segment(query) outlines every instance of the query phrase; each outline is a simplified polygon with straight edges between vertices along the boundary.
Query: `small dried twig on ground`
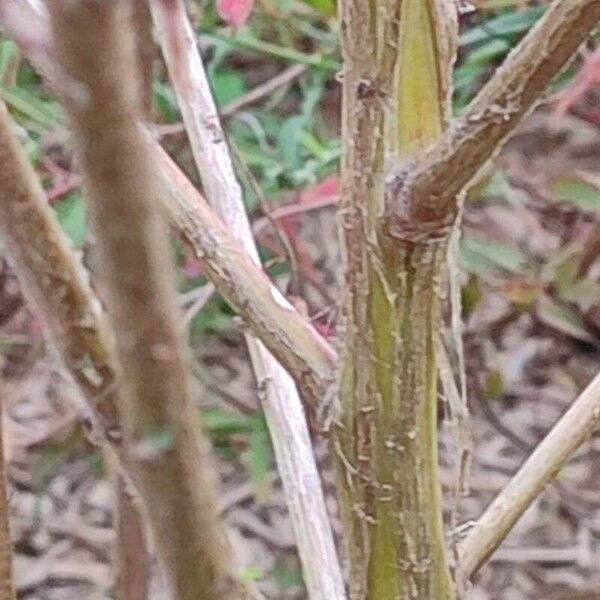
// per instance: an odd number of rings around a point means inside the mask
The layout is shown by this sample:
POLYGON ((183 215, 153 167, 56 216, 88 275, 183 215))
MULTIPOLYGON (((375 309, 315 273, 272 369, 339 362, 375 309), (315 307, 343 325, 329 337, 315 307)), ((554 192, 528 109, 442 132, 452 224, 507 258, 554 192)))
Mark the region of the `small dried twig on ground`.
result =
POLYGON ((512 529, 514 525, 544 488, 558 473, 575 451, 591 433, 600 421, 600 373, 593 380, 529 457, 518 472, 485 511, 468 535, 459 546, 462 567, 467 574, 472 575, 484 564, 512 529))

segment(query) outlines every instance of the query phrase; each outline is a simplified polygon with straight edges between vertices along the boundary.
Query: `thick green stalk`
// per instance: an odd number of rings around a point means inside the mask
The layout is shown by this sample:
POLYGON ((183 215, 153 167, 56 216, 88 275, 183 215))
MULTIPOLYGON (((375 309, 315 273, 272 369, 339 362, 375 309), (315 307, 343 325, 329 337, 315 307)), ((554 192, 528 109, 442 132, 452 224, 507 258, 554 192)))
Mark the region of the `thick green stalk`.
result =
POLYGON ((347 0, 343 3, 344 91, 343 230, 346 262, 346 280, 344 304, 345 329, 340 390, 340 413, 333 431, 334 450, 338 459, 340 492, 352 571, 351 597, 356 600, 453 600, 456 596, 446 556, 437 455, 437 375, 434 340, 440 322, 439 309, 448 234, 419 236, 419 223, 407 223, 403 231, 386 226, 385 187, 386 171, 412 157, 441 134, 446 125, 453 46, 453 16, 441 12, 449 4, 441 0, 392 0, 382 1, 347 0))

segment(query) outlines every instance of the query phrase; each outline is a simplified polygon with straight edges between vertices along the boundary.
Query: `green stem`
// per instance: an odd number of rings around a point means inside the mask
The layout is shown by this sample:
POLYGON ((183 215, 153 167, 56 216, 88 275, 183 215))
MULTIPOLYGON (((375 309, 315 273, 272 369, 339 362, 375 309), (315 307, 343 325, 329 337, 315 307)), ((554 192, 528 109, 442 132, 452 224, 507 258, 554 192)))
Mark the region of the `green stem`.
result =
POLYGON ((333 429, 333 448, 337 458, 340 496, 351 565, 351 600, 455 600, 456 592, 448 564, 443 523, 437 447, 437 371, 434 340, 440 325, 440 302, 448 243, 446 235, 410 242, 413 229, 419 230, 420 223, 409 219, 404 230, 390 230, 385 211, 385 179, 390 163, 408 160, 442 134, 446 125, 453 48, 456 41, 451 16, 441 14, 447 4, 438 0, 385 0, 381 1, 347 0, 343 3, 344 89, 344 136, 342 210, 342 229, 346 259, 340 410, 333 429))

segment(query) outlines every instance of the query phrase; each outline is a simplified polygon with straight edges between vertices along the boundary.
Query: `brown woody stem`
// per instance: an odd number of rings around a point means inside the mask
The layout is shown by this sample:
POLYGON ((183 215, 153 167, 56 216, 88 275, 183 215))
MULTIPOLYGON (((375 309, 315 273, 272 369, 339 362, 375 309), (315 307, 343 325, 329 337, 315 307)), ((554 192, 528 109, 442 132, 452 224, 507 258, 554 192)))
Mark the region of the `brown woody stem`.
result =
POLYGON ((131 8, 130 0, 54 0, 49 3, 56 53, 67 85, 64 100, 70 114, 90 208, 90 216, 97 236, 108 311, 115 331, 116 352, 121 372, 122 404, 120 408, 128 457, 128 466, 145 505, 173 596, 181 600, 247 599, 253 596, 237 578, 235 560, 216 508, 217 480, 205 438, 196 436, 192 409, 193 392, 188 358, 180 338, 173 290, 174 276, 166 233, 157 198, 161 187, 147 142, 139 124, 139 90, 134 65, 134 41, 132 32, 123 26, 131 8))
MULTIPOLYGON (((160 201, 172 227, 180 232, 206 266, 207 274, 216 287, 238 312, 263 343, 293 377, 303 391, 303 398, 315 414, 324 412, 323 398, 333 379, 337 356, 333 349, 312 326, 282 295, 261 268, 257 265, 241 242, 236 239, 156 140, 148 133, 148 143, 151 147, 156 162, 165 179, 160 201)), ((44 47, 28 47, 26 41, 20 38, 18 29, 11 29, 11 33, 22 44, 30 59, 59 97, 65 94, 65 83, 52 59, 54 51, 50 39, 44 47)), ((0 0, 0 8, 4 6, 4 18, 10 13, 7 23, 20 22, 36 22, 41 32, 47 25, 44 5, 36 5, 36 9, 26 0, 22 3, 15 0, 0 0)), ((324 418, 319 416, 315 420, 320 423, 324 418)))
POLYGON ((297 312, 233 236, 200 194, 159 145, 154 144, 152 150, 165 181, 165 193, 161 194, 160 201, 171 226, 180 233, 203 264, 209 277, 216 287, 243 318, 250 328, 296 380, 303 392, 303 397, 315 415, 320 414, 323 408, 323 398, 333 379, 337 355, 327 341, 319 335, 309 321, 297 312))
MULTIPOLYGON (((345 593, 343 579, 304 411, 297 387, 284 368, 256 337, 247 331, 246 339, 286 498, 308 594, 312 600, 343 600, 345 593)), ((254 267, 261 268, 258 249, 254 241, 240 186, 235 174, 232 161, 193 31, 182 0, 151 0, 152 13, 156 23, 162 50, 183 117, 195 161, 208 200, 225 226, 239 243, 254 267)), ((327 355, 302 373, 292 370, 300 389, 314 411, 324 404, 325 386, 311 379, 313 374, 327 375, 332 366, 327 355)), ((271 321, 273 309, 288 316, 297 314, 278 291, 271 288, 271 297, 277 304, 268 308, 271 321)), ((228 297, 239 297, 241 291, 257 292, 257 276, 242 290, 239 279, 230 279, 232 284, 228 297)), ((313 342, 307 323, 300 329, 293 323, 295 337, 298 342, 313 342)), ((249 303, 237 302, 243 312, 254 311, 256 317, 264 307, 264 302, 249 303)), ((292 364, 306 351, 296 343, 293 356, 286 357, 285 366, 292 364)), ((243 260, 240 252, 236 265, 238 271, 243 260)), ((253 321, 264 323, 267 319, 263 316, 253 321)), ((326 350, 324 342, 317 350, 326 350)), ((280 330, 289 335, 285 325, 280 330)), ((316 357, 313 350, 307 356, 316 357)), ((294 319, 287 319, 288 327, 294 319)), ((265 287, 263 293, 270 291, 265 287)))
MULTIPOLYGON (((87 273, 80 264, 49 206, 36 174, 14 132, 14 126, 3 104, 0 108, 0 158, 3 167, 0 173, 0 231, 6 243, 10 259, 21 285, 23 293, 44 324, 45 333, 55 349, 67 372, 76 382, 87 402, 92 433, 96 442, 102 443, 111 459, 118 455, 123 461, 122 435, 116 407, 117 392, 110 333, 102 315, 99 301, 89 286, 87 273)), ((120 577, 130 577, 140 564, 129 559, 126 576, 123 563, 119 562, 120 577)), ((140 516, 129 510, 130 526, 140 526, 140 516)), ((145 550, 137 546, 135 558, 142 556, 145 550)), ((124 478, 123 473, 117 466, 118 478, 124 478)))
POLYGON ((0 110, 0 230, 24 294, 46 325, 46 330, 68 372, 83 391, 93 411, 99 437, 117 445, 121 438, 114 395, 115 377, 110 355, 111 335, 102 317, 100 304, 90 287, 87 274, 73 252, 49 205, 37 176, 14 132, 14 126, 3 103, 0 110))

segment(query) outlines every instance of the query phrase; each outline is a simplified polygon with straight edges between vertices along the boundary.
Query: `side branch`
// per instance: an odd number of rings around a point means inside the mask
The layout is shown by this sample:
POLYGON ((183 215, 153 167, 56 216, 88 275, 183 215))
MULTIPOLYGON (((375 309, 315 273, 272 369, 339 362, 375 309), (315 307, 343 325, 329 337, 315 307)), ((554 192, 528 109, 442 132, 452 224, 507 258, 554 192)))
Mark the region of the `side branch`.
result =
POLYGON ((160 195, 160 202, 172 227, 179 232, 201 261, 209 278, 256 335, 293 376, 304 392, 304 398, 315 411, 320 410, 325 392, 332 381, 337 356, 334 350, 304 317, 297 313, 268 277, 233 236, 195 188, 159 144, 153 143, 152 152, 165 182, 165 193, 160 195))
POLYGON ((473 575, 489 558, 502 542, 522 515, 548 483, 553 479, 579 446, 585 441, 600 421, 600 374, 598 374, 551 430, 526 461, 518 472, 488 507, 459 547, 462 568, 467 575, 473 575))
POLYGON ((399 174, 394 174, 388 187, 387 203, 388 229, 392 236, 413 241, 444 236, 456 218, 457 198, 533 106, 555 76, 562 70, 578 47, 594 29, 600 20, 600 0, 554 0, 543 17, 512 52, 501 67, 468 107, 464 115, 458 118, 438 142, 429 147, 415 162, 405 166, 399 174))

